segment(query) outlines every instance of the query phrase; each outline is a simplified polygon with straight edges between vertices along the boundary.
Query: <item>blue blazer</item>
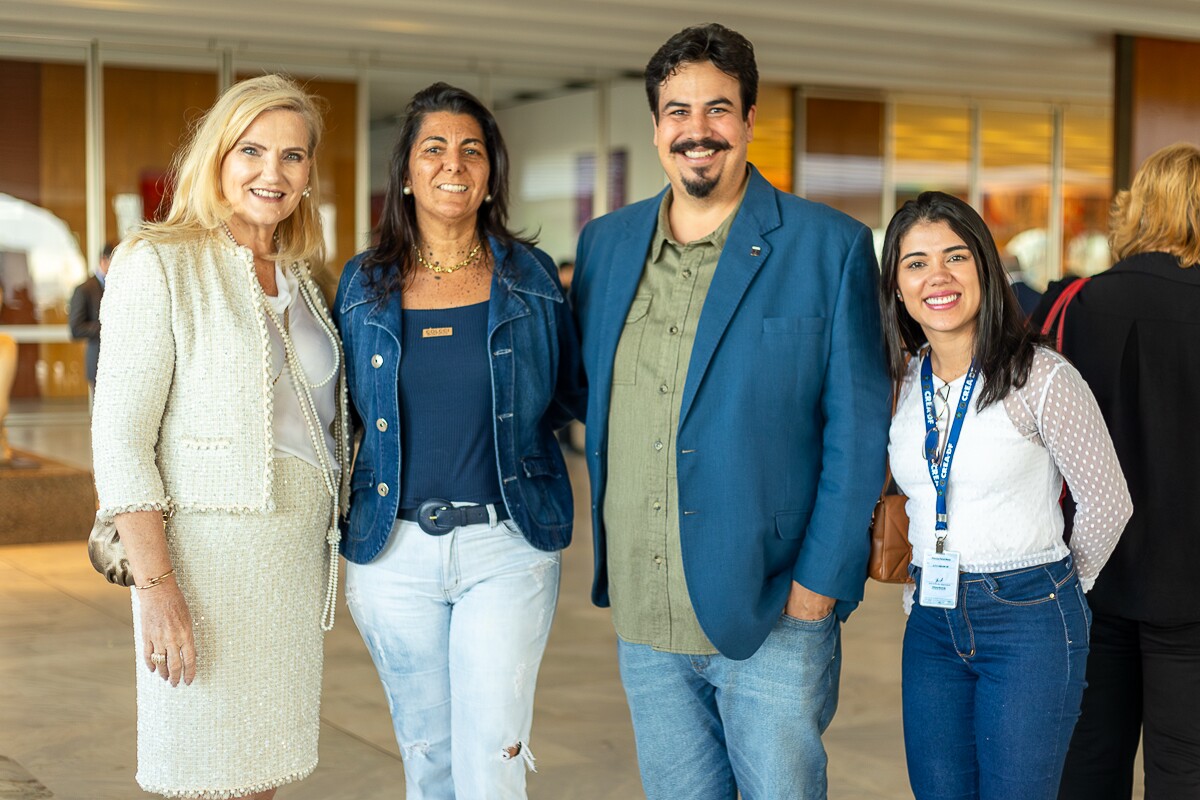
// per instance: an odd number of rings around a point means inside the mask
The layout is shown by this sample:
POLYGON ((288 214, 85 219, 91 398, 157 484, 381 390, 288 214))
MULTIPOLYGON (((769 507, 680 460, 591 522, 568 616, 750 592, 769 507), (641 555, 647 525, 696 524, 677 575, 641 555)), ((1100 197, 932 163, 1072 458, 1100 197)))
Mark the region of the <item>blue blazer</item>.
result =
MULTIPOLYGON (((554 551, 570 544, 574 514, 570 480, 554 431, 582 412, 584 397, 577 334, 551 259, 544 252, 518 243, 511 248, 493 238, 489 241, 495 265, 488 308, 488 337, 491 367, 493 425, 502 493, 509 514, 527 540, 538 549, 554 551)), ((345 350, 352 419, 362 436, 353 467, 349 516, 343 523, 342 554, 353 563, 373 561, 386 544, 398 512, 402 471, 398 387, 402 301, 398 292, 381 303, 362 268, 363 253, 346 263, 333 307, 345 350)))
MULTIPOLYGON (((838 211, 776 190, 751 166, 747 193, 731 228, 703 306, 685 381, 677 439, 677 494, 683 562, 689 593, 700 625, 714 646, 731 659, 746 659, 757 650, 782 613, 793 579, 811 590, 838 599, 837 614, 844 620, 862 598, 869 548, 868 524, 883 481, 890 398, 876 294, 878 271, 869 229, 838 211)), ((593 221, 581 233, 573 284, 588 383, 587 446, 595 543, 594 603, 608 606, 604 504, 610 400, 614 355, 655 231, 662 194, 593 221)))

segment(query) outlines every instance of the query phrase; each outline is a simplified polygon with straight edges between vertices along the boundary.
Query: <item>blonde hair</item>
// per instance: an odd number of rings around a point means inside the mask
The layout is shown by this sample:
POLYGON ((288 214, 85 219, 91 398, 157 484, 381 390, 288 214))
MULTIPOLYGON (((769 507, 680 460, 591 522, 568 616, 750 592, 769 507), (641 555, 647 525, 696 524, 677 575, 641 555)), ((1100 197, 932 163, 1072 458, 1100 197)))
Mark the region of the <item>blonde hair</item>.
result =
POLYGON ((238 82, 223 93, 209 111, 195 124, 188 140, 175 157, 171 170, 174 187, 171 210, 163 221, 146 223, 129 238, 157 242, 172 241, 214 231, 231 217, 232 212, 220 188, 222 162, 248 127, 264 112, 276 110, 293 111, 303 118, 309 133, 309 197, 302 196, 296 210, 277 226, 278 258, 287 263, 306 260, 319 267, 324 264, 324 242, 319 211, 319 183, 315 155, 323 133, 323 118, 318 99, 307 93, 295 82, 281 75, 269 74, 238 82))
POLYGON ((1148 157, 1136 174, 1130 189, 1119 192, 1114 201, 1111 219, 1110 244, 1115 258, 1122 259, 1136 254, 1157 251, 1166 252, 1176 256, 1182 268, 1200 263, 1200 148, 1188 143, 1178 143, 1163 148, 1148 157))

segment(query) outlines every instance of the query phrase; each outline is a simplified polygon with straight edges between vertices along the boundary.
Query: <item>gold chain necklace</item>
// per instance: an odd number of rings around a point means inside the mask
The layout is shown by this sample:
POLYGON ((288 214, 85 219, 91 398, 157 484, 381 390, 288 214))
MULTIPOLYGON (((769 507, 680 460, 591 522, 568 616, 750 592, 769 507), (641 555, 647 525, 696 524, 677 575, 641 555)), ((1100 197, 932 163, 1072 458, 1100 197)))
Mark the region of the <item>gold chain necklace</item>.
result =
POLYGON ((475 262, 478 258, 481 252, 482 246, 482 242, 478 241, 468 254, 465 259, 451 266, 441 266, 439 262, 431 263, 424 258, 418 245, 414 244, 413 249, 419 264, 433 272, 445 274, 452 273, 475 262))

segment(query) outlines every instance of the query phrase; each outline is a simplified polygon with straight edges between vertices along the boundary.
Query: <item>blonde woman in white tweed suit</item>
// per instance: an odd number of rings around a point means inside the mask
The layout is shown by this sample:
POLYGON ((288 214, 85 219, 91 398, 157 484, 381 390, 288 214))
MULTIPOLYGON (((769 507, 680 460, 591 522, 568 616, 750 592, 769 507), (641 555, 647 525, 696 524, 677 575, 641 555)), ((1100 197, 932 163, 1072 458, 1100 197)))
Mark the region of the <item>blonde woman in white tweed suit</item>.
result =
POLYGON ((335 329, 307 267, 322 260, 315 154, 323 126, 313 99, 285 77, 265 76, 231 86, 209 111, 176 161, 173 206, 165 222, 146 225, 118 249, 110 267, 101 314, 106 344, 100 360, 93 421, 94 465, 102 516, 115 519, 138 585, 132 590, 138 685, 138 782, 145 790, 173 798, 272 798, 277 786, 306 776, 316 767, 323 632, 332 622, 338 548, 336 520, 348 453, 343 357, 335 329))

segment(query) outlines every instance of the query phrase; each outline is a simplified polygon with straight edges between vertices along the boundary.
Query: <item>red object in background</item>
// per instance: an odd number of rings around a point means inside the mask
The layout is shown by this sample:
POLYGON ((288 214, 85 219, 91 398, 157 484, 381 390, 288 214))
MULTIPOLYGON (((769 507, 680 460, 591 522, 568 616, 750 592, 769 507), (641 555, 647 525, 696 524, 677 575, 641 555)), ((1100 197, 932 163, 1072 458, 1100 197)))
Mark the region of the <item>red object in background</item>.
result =
POLYGON ((145 170, 139 175, 140 193, 143 205, 143 216, 149 221, 162 221, 170 211, 174 187, 170 174, 162 170, 145 170))

